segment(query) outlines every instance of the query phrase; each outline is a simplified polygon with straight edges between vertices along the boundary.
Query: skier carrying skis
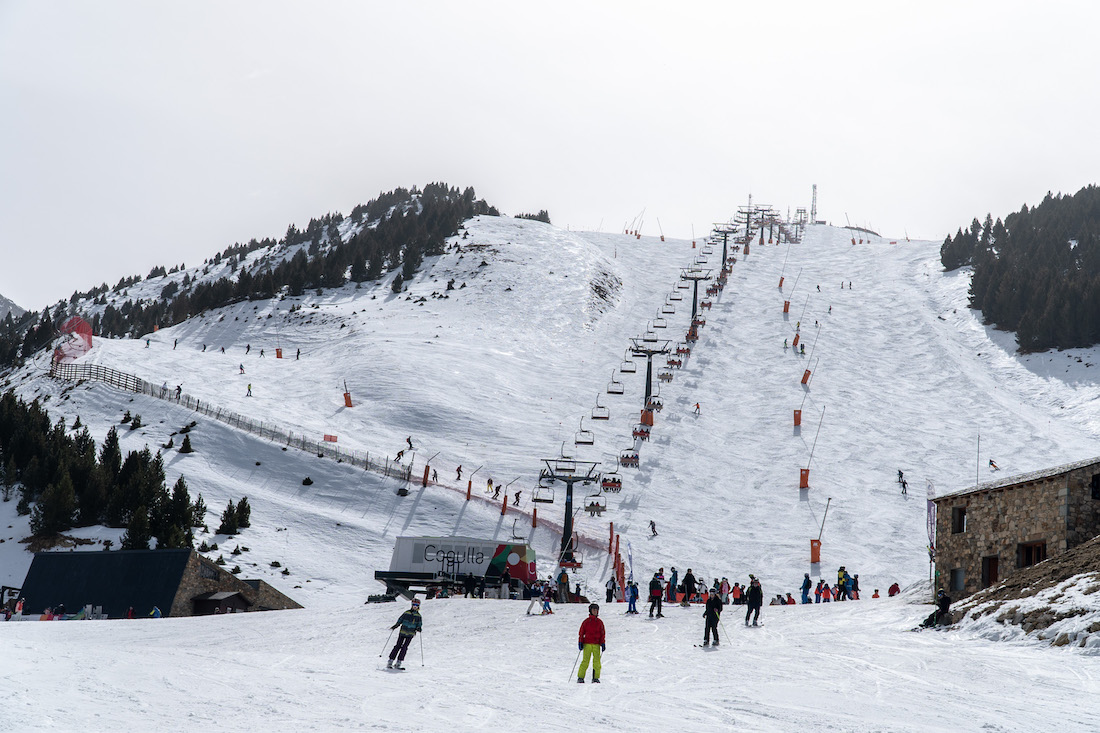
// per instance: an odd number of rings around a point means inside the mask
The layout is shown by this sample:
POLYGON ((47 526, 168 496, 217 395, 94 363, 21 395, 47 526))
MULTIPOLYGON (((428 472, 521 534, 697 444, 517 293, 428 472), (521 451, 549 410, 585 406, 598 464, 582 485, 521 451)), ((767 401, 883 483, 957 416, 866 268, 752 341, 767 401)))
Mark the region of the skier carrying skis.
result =
POLYGON ((710 636, 713 631, 714 637, 714 646, 719 646, 719 640, 718 627, 722 606, 722 598, 716 593, 712 593, 708 597, 704 614, 705 623, 704 642, 703 647, 709 646, 710 642, 710 636))
POLYGON ((422 631, 422 619, 419 612, 420 600, 415 597, 411 603, 411 608, 402 614, 397 623, 392 626, 390 630, 400 628, 398 639, 389 656, 386 669, 404 669, 402 663, 405 657, 409 644, 416 633, 422 631))
POLYGON ((601 652, 606 650, 604 625, 599 616, 599 605, 593 602, 589 607, 589 615, 582 623, 579 630, 578 649, 584 653, 578 672, 578 683, 584 683, 584 677, 591 661, 592 669, 592 683, 600 683, 601 661, 601 652))
POLYGON ((747 594, 747 610, 745 618, 745 625, 748 626, 750 615, 753 615, 752 625, 757 626, 760 612, 763 602, 763 596, 761 584, 753 575, 750 575, 751 582, 747 594))

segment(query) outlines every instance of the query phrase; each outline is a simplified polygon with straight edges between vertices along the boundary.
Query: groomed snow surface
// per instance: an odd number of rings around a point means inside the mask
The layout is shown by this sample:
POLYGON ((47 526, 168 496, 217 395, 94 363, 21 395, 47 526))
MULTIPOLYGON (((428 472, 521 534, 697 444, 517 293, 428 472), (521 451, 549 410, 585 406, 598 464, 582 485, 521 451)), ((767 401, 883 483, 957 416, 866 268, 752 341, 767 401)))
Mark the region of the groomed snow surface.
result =
MULTIPOLYGON (((200 533, 248 577, 262 577, 307 607, 303 610, 187 619, 0 624, 4 656, 0 730, 185 730, 227 724, 301 730, 600 730, 709 724, 719 729, 772 730, 1094 730, 1100 725, 1099 664, 1091 649, 1051 648, 1028 639, 991 642, 989 628, 910 632, 929 612, 924 492, 929 481, 942 493, 992 478, 983 464, 994 457, 1003 476, 1095 456, 1100 424, 1093 351, 1018 356, 1010 335, 990 330, 966 306, 966 273, 941 273, 937 243, 879 240, 852 247, 845 230, 814 226, 798 246, 758 245, 738 259, 689 359, 660 390, 665 408, 602 519, 579 514, 576 529, 598 546, 614 524, 642 589, 658 566, 746 583, 750 571, 762 579, 766 596, 796 591, 805 571, 832 580, 839 564, 858 574, 866 601, 763 609, 764 627, 746 630, 736 607, 726 609, 721 648, 701 650, 702 608, 666 607, 666 619, 621 615, 626 606, 603 607, 608 636, 601 686, 578 685, 570 673, 583 606, 558 606, 553 616, 525 616, 526 602, 451 598, 424 602, 425 635, 412 643, 405 673, 387 672, 380 654, 405 603, 364 604, 399 535, 463 535, 506 539, 529 532, 531 517, 484 500, 485 477, 523 491, 520 510, 526 512, 541 460, 565 452, 610 464, 630 439, 642 400, 644 361, 633 375, 617 372, 630 336, 640 336, 702 249, 688 242, 558 230, 536 222, 480 217, 457 249, 429 260, 406 294, 394 295, 385 283, 278 300, 238 304, 136 341, 101 340, 84 359, 169 384, 205 401, 315 438, 335 433, 343 447, 392 458, 412 436, 414 476, 429 458, 441 481, 400 498, 392 480, 258 439, 160 400, 125 394, 101 385, 51 382, 37 365, 11 377, 23 398, 41 397, 52 418, 80 416, 98 442, 126 409, 142 415, 145 428, 119 431, 124 451, 162 445, 193 419, 191 456, 164 450, 169 486, 181 472, 209 506, 211 528, 227 501, 250 497, 253 526, 234 539, 200 533), (573 446, 573 436, 597 397, 613 414, 607 423, 583 422, 597 437, 594 447, 573 446), (809 564, 809 540, 817 537, 828 499, 821 567, 809 564), (909 590, 898 598, 868 599, 896 581, 909 590), (805 357, 783 348, 798 323, 805 357), (473 502, 464 502, 465 478, 477 467, 473 502), (798 490, 798 470, 810 465, 810 490, 798 490), (894 481, 899 467, 910 481, 907 499, 894 481), (626 394, 604 391, 613 371, 626 394), (356 407, 342 406, 345 379, 356 407), (803 409, 802 431, 793 428, 794 409, 803 409), (276 345, 293 358, 273 359, 276 345)), ((28 533, 12 502, 1 504, 0 582, 19 586, 31 559, 17 541, 28 533)), ((607 553, 587 545, 577 581, 599 602, 611 563, 607 553)), ((531 535, 543 577, 550 572, 559 537, 543 526, 531 535)), ((677 341, 687 329, 691 294, 683 295, 660 337, 677 341)), ((127 297, 155 296, 165 283, 160 278, 131 287, 127 297)), ((72 536, 117 539, 118 531, 87 527, 72 536)), ((561 501, 540 507, 540 518, 561 522, 561 501)), ((701 266, 719 268, 720 246, 701 266)))

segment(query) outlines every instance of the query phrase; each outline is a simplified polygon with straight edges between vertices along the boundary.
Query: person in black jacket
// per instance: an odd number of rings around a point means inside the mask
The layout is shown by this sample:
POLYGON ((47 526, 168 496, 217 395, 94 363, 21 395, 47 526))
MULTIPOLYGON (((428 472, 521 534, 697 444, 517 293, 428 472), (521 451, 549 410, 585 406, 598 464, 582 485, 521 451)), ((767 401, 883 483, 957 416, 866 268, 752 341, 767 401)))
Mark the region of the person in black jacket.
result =
POLYGON ((705 621, 704 646, 708 646, 710 642, 710 636, 713 630, 714 640, 714 646, 719 646, 719 641, 718 626, 723 603, 720 596, 717 592, 711 592, 708 597, 704 614, 705 621))
POLYGON ((683 583, 684 591, 683 599, 680 605, 684 607, 688 607, 692 596, 696 593, 696 580, 690 567, 685 575, 683 583))
POLYGON ((656 610, 658 618, 663 617, 661 610, 663 589, 659 574, 655 573, 649 585, 650 595, 650 603, 649 616, 652 618, 654 614, 654 610, 656 610))
POLYGON ((747 594, 747 610, 744 624, 748 627, 750 616, 753 616, 752 623, 753 626, 758 625, 759 614, 763 601, 763 596, 761 584, 753 575, 750 575, 751 582, 747 594))

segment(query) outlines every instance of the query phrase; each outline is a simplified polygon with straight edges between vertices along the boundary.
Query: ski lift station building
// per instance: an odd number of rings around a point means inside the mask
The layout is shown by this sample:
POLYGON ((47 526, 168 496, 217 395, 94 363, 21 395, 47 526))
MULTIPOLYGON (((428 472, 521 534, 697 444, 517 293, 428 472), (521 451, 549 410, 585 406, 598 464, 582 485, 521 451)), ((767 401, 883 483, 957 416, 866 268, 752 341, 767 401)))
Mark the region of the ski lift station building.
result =
POLYGON ((938 587, 947 588, 955 598, 966 596, 995 584, 1015 571, 1061 554, 1100 534, 1100 457, 1026 474, 1018 475, 960 490, 932 499, 936 506, 935 533, 935 563, 938 587))

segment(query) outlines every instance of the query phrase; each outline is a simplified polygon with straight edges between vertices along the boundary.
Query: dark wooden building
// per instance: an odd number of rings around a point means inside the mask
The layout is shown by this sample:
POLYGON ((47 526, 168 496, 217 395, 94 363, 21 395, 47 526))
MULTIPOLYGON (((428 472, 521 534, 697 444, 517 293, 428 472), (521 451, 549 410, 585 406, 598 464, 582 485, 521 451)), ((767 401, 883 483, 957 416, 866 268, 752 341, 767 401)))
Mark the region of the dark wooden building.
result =
POLYGON ((936 498, 936 568, 939 586, 945 588, 957 599, 992 585, 1018 569, 1030 566, 1071 549, 1100 534, 1100 457, 978 485, 936 498))
POLYGON ((262 580, 244 581, 191 549, 78 552, 36 552, 20 593, 25 600, 24 612, 33 615, 63 603, 69 613, 88 605, 101 606, 108 618, 125 618, 131 606, 137 616, 148 616, 155 605, 164 616, 188 616, 210 614, 220 608, 221 612, 293 609, 301 606, 262 580))

